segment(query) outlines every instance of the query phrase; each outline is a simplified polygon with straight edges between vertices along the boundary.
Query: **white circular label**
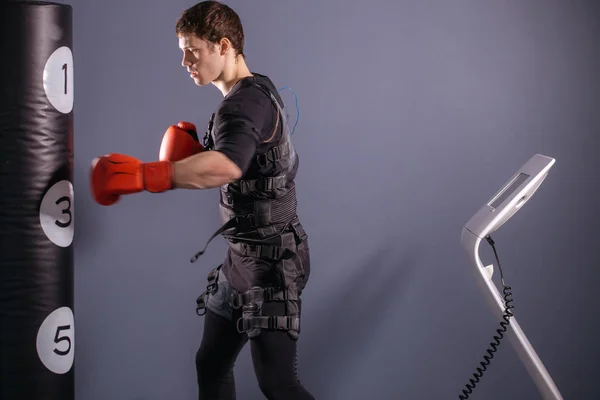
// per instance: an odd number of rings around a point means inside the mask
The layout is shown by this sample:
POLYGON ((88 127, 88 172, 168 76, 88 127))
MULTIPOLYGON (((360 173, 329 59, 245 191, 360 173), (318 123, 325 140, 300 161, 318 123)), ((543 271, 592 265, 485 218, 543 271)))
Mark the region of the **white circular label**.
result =
POLYGON ((73 240, 74 232, 73 185, 67 180, 62 180, 53 185, 45 194, 42 200, 40 208, 40 221, 42 229, 48 238, 56 245, 62 247, 69 247, 73 240))
POLYGON ((68 47, 64 46, 54 51, 47 61, 43 73, 43 84, 46 96, 53 107, 60 112, 66 114, 70 113, 73 108, 74 97, 73 86, 73 56, 71 51, 68 47))
POLYGON ((75 344, 74 339, 74 316, 72 310, 68 307, 62 307, 57 309, 47 316, 39 328, 36 343, 38 355, 43 364, 51 371, 57 374, 63 374, 68 372, 71 368, 73 364, 75 344))

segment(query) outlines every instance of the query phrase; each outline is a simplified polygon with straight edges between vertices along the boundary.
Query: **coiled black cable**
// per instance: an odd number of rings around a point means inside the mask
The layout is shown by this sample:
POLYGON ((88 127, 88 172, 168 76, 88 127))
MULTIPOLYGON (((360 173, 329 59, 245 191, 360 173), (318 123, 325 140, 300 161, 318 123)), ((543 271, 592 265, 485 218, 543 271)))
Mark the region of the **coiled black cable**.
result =
POLYGON ((490 342, 490 346, 486 351, 488 355, 483 356, 484 360, 480 362, 481 367, 476 368, 477 372, 473 373, 473 378, 469 378, 469 383, 466 384, 466 389, 462 389, 462 394, 459 394, 459 399, 464 400, 468 399, 473 390, 479 382, 494 356, 494 354, 497 350, 501 340, 504 338, 504 334, 507 330, 510 323, 510 319, 513 315, 511 310, 513 309, 511 287, 505 284, 501 266, 497 253, 494 242, 489 235, 485 237, 492 248, 499 268, 503 289, 505 310, 499 327, 496 331, 498 334, 493 337, 494 341, 490 342))

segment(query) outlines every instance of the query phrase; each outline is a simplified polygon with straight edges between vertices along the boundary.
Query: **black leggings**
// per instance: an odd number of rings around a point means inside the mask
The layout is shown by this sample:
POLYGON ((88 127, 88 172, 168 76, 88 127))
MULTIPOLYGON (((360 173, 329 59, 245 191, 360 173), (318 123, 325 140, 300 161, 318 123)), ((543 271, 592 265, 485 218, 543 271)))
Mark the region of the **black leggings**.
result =
MULTIPOLYGON (((236 395, 233 368, 238 355, 248 340, 246 333, 238 333, 235 322, 237 318, 235 314, 232 322, 210 310, 206 309, 203 338, 196 356, 196 363, 199 392, 199 400, 236 400, 236 395)), ((268 400, 314 400, 313 396, 301 385, 296 374, 296 341, 292 340, 285 331, 262 331, 258 336, 250 341, 252 360, 260 389, 268 400)))

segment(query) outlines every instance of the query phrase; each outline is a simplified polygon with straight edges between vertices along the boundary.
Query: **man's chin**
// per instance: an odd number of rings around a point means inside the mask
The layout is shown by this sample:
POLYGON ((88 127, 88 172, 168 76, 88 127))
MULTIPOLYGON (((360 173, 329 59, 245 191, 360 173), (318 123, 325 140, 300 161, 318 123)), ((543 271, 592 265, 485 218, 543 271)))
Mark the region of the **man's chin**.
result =
POLYGON ((209 82, 203 82, 200 78, 196 77, 191 78, 193 79, 194 83, 198 86, 204 86, 209 82))

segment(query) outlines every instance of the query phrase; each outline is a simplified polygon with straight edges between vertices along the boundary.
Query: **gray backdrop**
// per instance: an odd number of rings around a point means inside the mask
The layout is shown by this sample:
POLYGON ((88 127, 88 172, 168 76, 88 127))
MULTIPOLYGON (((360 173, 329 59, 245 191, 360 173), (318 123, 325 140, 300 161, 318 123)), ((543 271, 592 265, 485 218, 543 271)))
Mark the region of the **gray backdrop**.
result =
MULTIPOLYGON (((594 292, 598 278, 598 201, 599 57, 599 13, 592 0, 500 1, 483 0, 309 1, 232 0, 228 2, 241 16, 245 28, 247 61, 252 70, 269 75, 278 87, 291 86, 299 96, 300 122, 293 137, 302 161, 298 178, 299 214, 310 236, 313 271, 305 295, 303 330, 299 346, 301 379, 318 399, 449 399, 457 397, 482 358, 499 322, 491 313, 470 272, 459 242, 462 226, 527 159, 539 152, 558 159, 548 178, 526 207, 494 235, 507 282, 514 288, 515 315, 566 399, 593 399, 600 389, 597 342, 599 302, 594 292)), ((195 1, 70 0, 74 7, 76 254, 76 397, 83 400, 135 400, 194 399, 196 395, 194 356, 201 339, 203 319, 195 315, 195 299, 203 290, 207 272, 222 260, 226 244, 218 238, 196 265, 187 262, 219 225, 216 191, 178 191, 128 196, 112 207, 99 207, 90 197, 88 176, 90 160, 108 152, 126 153, 146 161, 156 160, 165 127, 182 119, 196 123, 202 133, 221 96, 215 87, 197 88, 183 69, 173 26, 181 11, 195 1)), ((537 399, 541 397, 509 343, 501 348, 472 399, 537 399)), ((261 399, 246 347, 235 369, 240 399, 261 399)), ((297 116, 291 91, 284 92, 292 124, 297 116)), ((486 264, 494 261, 487 243, 482 248, 486 264)))

